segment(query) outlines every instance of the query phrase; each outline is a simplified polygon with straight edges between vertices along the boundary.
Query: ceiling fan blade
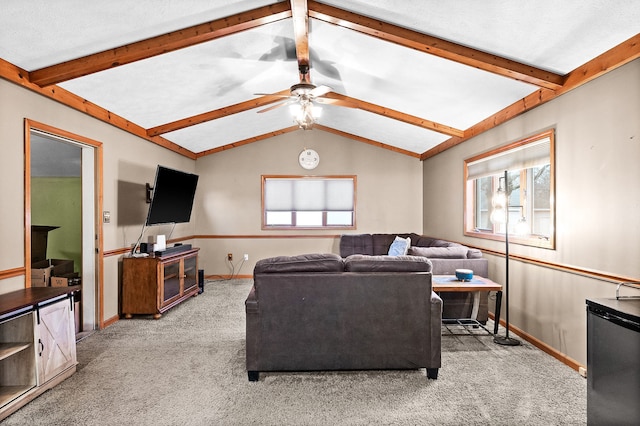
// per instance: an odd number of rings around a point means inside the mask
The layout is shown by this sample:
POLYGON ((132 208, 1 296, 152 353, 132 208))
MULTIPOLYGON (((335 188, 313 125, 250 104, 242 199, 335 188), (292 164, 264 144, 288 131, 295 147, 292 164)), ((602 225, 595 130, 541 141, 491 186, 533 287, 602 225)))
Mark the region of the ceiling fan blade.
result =
POLYGON ((284 60, 285 61, 292 61, 297 59, 296 55, 295 42, 294 40, 288 37, 281 36, 277 36, 273 38, 276 45, 269 51, 259 57, 258 61, 266 61, 271 62, 284 60))
POLYGON ((309 93, 310 96, 315 97, 319 97, 324 95, 329 92, 333 91, 333 89, 327 86, 323 85, 315 87, 313 90, 312 89, 309 93))
POLYGON ((314 101, 315 101, 322 104, 329 104, 346 107, 353 108, 358 108, 358 105, 356 103, 344 100, 338 99, 328 98, 318 97, 320 98, 315 98, 314 101))
POLYGON ((339 70, 335 67, 334 62, 321 59, 314 49, 310 49, 310 58, 311 68, 317 70, 321 74, 334 80, 341 81, 341 76, 339 70))
POLYGON ((270 111, 278 108, 284 106, 288 105, 295 102, 294 100, 288 100, 290 101, 286 101, 278 103, 263 109, 262 109, 256 112, 258 113, 262 113, 270 111))
POLYGON ((287 103, 286 102, 282 102, 263 109, 256 112, 258 113, 262 113, 270 111, 283 106, 287 103))
POLYGON ((268 97, 281 99, 288 98, 292 98, 292 96, 288 95, 277 94, 267 93, 254 93, 254 95, 259 96, 263 96, 268 97))

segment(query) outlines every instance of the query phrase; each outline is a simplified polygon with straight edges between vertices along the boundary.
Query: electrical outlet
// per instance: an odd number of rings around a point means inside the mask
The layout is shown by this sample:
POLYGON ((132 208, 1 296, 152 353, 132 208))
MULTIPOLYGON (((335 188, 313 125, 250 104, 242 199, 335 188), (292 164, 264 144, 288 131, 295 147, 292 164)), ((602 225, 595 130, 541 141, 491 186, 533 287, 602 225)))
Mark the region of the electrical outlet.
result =
POLYGON ((227 256, 227 260, 229 261, 233 261, 233 255, 232 253, 228 253, 227 256))
POLYGON ((247 261, 249 260, 249 256, 248 254, 244 254, 244 260, 247 261))

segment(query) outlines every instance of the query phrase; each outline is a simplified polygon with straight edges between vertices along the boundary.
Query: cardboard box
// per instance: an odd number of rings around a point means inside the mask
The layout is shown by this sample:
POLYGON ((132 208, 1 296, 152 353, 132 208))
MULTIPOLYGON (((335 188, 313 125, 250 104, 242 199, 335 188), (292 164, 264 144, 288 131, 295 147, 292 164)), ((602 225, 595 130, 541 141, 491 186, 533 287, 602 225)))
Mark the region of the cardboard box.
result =
POLYGON ((66 274, 73 273, 74 271, 74 261, 65 259, 50 259, 50 263, 53 267, 53 271, 52 275, 58 276, 66 274))
POLYGON ((64 274, 61 276, 52 276, 50 279, 50 285, 53 287, 63 287, 76 285, 80 285, 81 282, 78 273, 72 273, 68 274, 64 274))
MULTIPOLYGON (((38 267, 34 264, 31 269, 31 287, 45 287, 49 286, 50 278, 53 270, 53 266, 38 267)), ((40 261, 35 263, 41 263, 40 261)), ((45 260, 41 262, 46 262, 45 260)))
POLYGON ((45 287, 50 285, 50 278, 53 276, 63 276, 70 273, 73 273, 74 268, 74 264, 73 260, 59 259, 50 259, 32 263, 31 268, 31 275, 32 287, 45 287))

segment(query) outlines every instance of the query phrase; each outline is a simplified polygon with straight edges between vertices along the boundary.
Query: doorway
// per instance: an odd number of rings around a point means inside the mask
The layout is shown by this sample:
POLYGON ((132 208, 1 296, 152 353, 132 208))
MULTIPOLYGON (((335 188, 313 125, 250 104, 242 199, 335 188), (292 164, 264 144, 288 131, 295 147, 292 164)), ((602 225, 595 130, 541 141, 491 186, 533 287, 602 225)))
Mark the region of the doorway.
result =
MULTIPOLYGON (((57 263, 68 265, 71 270, 65 269, 65 275, 80 282, 82 287, 81 293, 78 337, 90 333, 102 326, 101 279, 101 226, 96 214, 101 210, 100 201, 101 175, 96 171, 101 170, 101 144, 33 121, 27 121, 25 148, 25 226, 25 254, 28 262, 35 258, 56 259, 57 263), (42 247, 42 235, 38 237, 39 245, 34 242, 34 229, 47 234, 43 237, 46 245, 42 247)), ((27 267, 27 281, 31 270, 27 267)))

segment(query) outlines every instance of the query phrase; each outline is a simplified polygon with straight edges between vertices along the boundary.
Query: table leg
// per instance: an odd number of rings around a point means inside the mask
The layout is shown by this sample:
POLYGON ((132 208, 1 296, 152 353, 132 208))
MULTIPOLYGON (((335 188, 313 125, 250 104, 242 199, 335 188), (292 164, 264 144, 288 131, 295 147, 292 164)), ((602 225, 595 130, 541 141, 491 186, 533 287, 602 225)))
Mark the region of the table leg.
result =
POLYGON ((477 320, 478 310, 479 312, 480 296, 480 291, 475 291, 473 295, 473 297, 474 297, 472 310, 471 317, 473 320, 477 320))
POLYGON ((497 334, 500 320, 501 308, 502 295, 502 291, 497 291, 496 294, 495 312, 494 319, 494 334, 497 334))

